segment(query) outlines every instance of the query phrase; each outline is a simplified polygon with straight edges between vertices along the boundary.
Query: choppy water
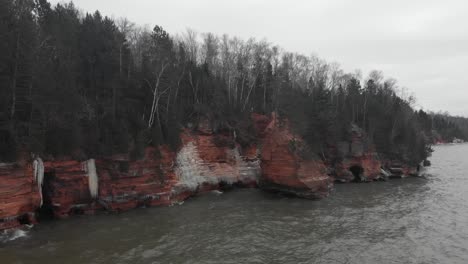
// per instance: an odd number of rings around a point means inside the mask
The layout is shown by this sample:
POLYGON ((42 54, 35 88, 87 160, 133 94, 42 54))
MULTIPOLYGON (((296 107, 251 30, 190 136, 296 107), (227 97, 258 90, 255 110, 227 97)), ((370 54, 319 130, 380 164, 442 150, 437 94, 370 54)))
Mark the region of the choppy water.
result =
MULTIPOLYGON (((16 236, 20 238, 0 244, 0 263, 186 263, 468 263, 468 145, 437 146, 427 178, 410 178, 374 183, 337 185, 333 194, 327 199, 316 201, 281 197, 256 190, 237 190, 219 195, 214 193, 192 199, 181 205, 165 208, 140 209, 118 215, 103 215, 76 217, 69 220, 44 223, 16 236)), ((15 234, 10 234, 2 239, 13 238, 15 234)))

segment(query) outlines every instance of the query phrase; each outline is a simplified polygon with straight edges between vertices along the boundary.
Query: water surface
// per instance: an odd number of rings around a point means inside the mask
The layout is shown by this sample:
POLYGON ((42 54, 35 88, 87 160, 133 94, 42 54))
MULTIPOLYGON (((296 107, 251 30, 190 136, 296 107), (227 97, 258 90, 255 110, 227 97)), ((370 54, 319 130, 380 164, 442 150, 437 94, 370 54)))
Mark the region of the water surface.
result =
POLYGON ((19 232, 3 236, 3 240, 19 237, 11 241, 0 243, 0 263, 160 263, 468 263, 468 159, 468 145, 438 146, 431 159, 433 166, 429 169, 427 178, 411 178, 362 184, 338 184, 330 197, 319 201, 314 201, 277 196, 256 190, 237 190, 219 195, 214 193, 188 200, 184 204, 171 207, 139 209, 121 214, 104 214, 93 216, 74 217, 68 220, 42 223, 23 233, 19 232))

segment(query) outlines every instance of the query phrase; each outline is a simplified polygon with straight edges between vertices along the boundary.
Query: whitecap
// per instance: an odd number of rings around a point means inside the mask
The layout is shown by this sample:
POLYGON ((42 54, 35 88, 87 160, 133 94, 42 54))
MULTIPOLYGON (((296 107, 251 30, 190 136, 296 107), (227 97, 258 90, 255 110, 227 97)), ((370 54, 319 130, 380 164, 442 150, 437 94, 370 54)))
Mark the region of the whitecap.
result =
POLYGON ((14 230, 5 230, 0 236, 0 241, 4 243, 7 242, 16 240, 21 238, 28 237, 28 230, 18 229, 14 230))

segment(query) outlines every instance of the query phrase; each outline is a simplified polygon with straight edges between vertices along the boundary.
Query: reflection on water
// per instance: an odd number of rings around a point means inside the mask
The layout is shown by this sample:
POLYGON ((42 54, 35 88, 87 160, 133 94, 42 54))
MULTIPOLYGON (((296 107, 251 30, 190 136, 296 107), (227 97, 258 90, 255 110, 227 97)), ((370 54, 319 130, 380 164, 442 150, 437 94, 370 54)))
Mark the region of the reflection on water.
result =
POLYGON ((214 193, 192 199, 179 206, 143 209, 116 215, 110 214, 76 217, 69 220, 43 223, 28 231, 26 236, 0 245, 0 263, 231 263, 468 263, 468 161, 464 158, 468 151, 468 145, 436 147, 427 178, 412 178, 363 184, 349 184, 337 185, 333 194, 327 199, 316 201, 282 197, 255 190, 240 190, 219 194, 214 193))

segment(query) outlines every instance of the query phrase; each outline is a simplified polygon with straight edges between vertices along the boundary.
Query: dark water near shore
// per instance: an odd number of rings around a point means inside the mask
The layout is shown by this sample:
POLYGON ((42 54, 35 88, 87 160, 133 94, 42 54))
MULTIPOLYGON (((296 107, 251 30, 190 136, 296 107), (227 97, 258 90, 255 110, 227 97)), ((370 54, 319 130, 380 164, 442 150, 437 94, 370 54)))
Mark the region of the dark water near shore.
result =
POLYGON ((468 145, 436 146, 436 151, 431 159, 433 165, 428 171, 429 175, 425 178, 409 178, 384 182, 339 185, 329 198, 317 201, 281 197, 256 190, 237 190, 219 195, 214 193, 195 198, 173 207, 140 209, 118 215, 104 215, 77 217, 68 220, 43 223, 23 233, 19 232, 3 237, 4 241, 14 235, 23 237, 0 244, 0 263, 225 263, 468 263, 468 145))

